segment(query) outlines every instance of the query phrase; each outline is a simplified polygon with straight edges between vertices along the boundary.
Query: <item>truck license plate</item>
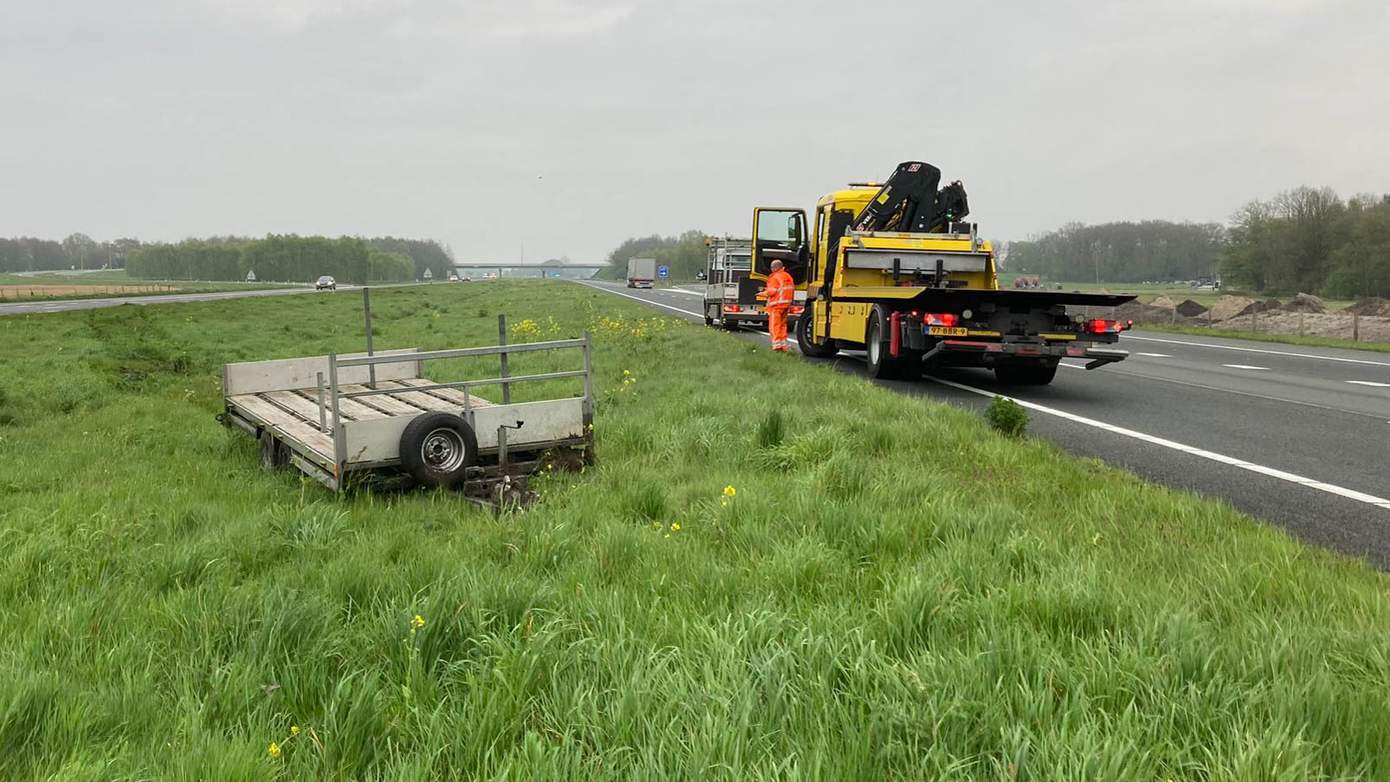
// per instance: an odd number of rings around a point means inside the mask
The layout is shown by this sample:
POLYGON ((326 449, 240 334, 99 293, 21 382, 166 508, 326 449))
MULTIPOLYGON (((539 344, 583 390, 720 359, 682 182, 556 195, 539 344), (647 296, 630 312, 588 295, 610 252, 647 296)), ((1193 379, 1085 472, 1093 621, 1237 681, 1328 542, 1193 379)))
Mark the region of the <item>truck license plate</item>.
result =
POLYGON ((937 336, 968 336, 968 329, 963 327, 948 327, 932 326, 927 329, 928 335, 937 336))

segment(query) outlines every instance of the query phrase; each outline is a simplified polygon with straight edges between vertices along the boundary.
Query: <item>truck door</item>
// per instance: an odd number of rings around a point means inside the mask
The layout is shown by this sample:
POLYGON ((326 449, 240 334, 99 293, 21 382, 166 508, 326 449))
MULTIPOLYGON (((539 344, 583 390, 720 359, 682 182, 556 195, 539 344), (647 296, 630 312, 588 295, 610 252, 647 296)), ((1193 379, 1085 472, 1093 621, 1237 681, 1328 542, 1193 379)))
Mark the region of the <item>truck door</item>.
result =
POLYGON ((770 273, 772 260, 781 260, 796 284, 800 286, 806 281, 809 265, 809 238, 805 211, 801 209, 758 207, 754 211, 751 279, 765 280, 770 273))

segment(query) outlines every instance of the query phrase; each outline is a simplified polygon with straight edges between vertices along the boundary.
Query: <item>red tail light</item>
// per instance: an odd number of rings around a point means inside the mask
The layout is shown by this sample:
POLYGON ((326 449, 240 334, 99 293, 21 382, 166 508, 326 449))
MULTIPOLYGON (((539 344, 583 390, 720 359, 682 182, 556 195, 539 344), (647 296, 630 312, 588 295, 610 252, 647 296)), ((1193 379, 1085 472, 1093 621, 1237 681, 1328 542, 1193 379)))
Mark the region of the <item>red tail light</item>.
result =
POLYGON ((1085 328, 1086 332, 1095 334, 1118 333, 1128 329, 1132 327, 1134 321, 1124 321, 1101 319, 1093 319, 1085 323, 1085 328))
POLYGON ((957 326, 959 322, 959 316, 953 313, 927 313, 922 316, 924 324, 928 326, 951 327, 957 326))
POLYGON ((736 304, 728 304, 724 306, 724 312, 737 313, 741 311, 740 305, 736 304))

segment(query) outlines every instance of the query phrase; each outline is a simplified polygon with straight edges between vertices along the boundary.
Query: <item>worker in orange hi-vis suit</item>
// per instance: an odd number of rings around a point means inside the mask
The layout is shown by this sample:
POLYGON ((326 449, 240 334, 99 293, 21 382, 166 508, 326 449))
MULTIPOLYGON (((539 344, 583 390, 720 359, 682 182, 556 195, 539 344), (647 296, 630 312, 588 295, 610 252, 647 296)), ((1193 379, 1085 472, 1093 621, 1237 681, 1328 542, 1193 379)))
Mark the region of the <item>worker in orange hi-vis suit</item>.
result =
POLYGON ((791 276, 783 268, 783 263, 779 260, 773 260, 766 287, 759 297, 765 299, 772 350, 783 352, 788 352, 788 336, 787 317, 794 300, 795 284, 791 276))

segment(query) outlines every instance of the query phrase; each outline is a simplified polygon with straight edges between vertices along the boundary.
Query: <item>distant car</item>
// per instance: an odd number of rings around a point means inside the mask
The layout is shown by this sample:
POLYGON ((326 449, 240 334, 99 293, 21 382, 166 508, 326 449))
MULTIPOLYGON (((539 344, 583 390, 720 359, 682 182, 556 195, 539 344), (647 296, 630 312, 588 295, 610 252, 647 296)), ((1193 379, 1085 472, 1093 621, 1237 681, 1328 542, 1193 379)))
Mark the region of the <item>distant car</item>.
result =
POLYGON ((330 276, 325 275, 318 278, 315 284, 315 290, 336 290, 336 283, 334 278, 330 276))

